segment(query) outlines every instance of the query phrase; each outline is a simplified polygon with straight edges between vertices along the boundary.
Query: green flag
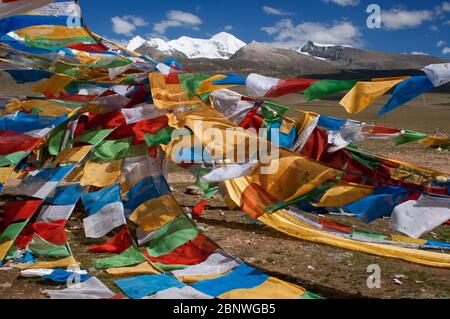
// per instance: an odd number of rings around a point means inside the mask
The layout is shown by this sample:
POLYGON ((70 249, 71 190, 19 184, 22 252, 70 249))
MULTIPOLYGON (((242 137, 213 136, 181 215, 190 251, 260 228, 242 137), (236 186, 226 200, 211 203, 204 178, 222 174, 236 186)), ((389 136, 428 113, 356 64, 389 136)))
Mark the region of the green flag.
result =
POLYGON ((143 254, 137 247, 133 246, 120 254, 112 257, 100 259, 94 259, 93 262, 95 269, 106 269, 113 268, 126 267, 136 265, 148 260, 143 254))
POLYGON ((125 138, 127 139, 115 140, 108 140, 101 143, 94 153, 94 158, 91 160, 96 162, 117 160, 126 158, 131 144, 132 138, 125 138))
POLYGON ((5 155, 1 155, 0 158, 0 167, 9 166, 14 166, 21 161, 23 157, 28 153, 24 151, 20 151, 22 152, 17 152, 5 155))
POLYGON ((170 253, 177 248, 192 240, 197 236, 199 232, 195 226, 189 219, 186 215, 182 215, 156 231, 147 249, 148 254, 153 257, 158 257, 170 253))
POLYGON ((290 111, 290 108, 288 107, 279 105, 271 102, 265 101, 263 105, 263 109, 265 108, 269 108, 274 112, 280 116, 281 116, 290 111))
POLYGON ((357 237, 360 236, 365 237, 377 239, 384 240, 386 239, 386 237, 385 235, 372 233, 361 231, 353 231, 351 234, 352 238, 353 236, 357 237))
POLYGON ((58 245, 49 242, 42 238, 38 234, 34 234, 32 241, 28 245, 26 249, 36 256, 53 257, 61 258, 68 257, 72 255, 70 250, 67 244, 62 245, 58 245))
POLYGON ((59 154, 62 150, 62 146, 66 131, 67 127, 66 125, 60 125, 60 126, 54 129, 49 138, 49 143, 48 150, 50 154, 54 156, 59 154))
POLYGON ((96 145, 101 142, 115 130, 113 129, 106 129, 104 130, 93 130, 84 132, 83 134, 74 139, 74 142, 81 142, 86 143, 92 145, 96 145))
POLYGON ((371 169, 376 170, 380 167, 381 163, 374 158, 370 159, 369 158, 358 155, 352 152, 349 152, 350 156, 362 164, 371 169))
POLYGON ((28 220, 18 223, 14 223, 10 225, 1 233, 0 238, 0 244, 2 244, 8 241, 14 241, 17 237, 22 231, 24 227, 28 224, 28 220))
POLYGON ((282 202, 273 204, 268 206, 264 208, 265 211, 271 214, 275 213, 280 210, 284 209, 288 207, 297 205, 301 203, 312 199, 315 197, 324 193, 337 183, 334 181, 325 181, 324 183, 311 191, 291 201, 287 202, 282 202))
POLYGON ((317 294, 312 293, 308 291, 306 291, 299 299, 308 300, 312 300, 325 299, 327 299, 317 294))
POLYGON ((172 133, 174 129, 170 127, 166 127, 153 134, 145 134, 144 138, 145 138, 146 143, 149 147, 158 145, 162 144, 166 145, 170 143, 172 135, 172 133))
POLYGON ((402 132, 401 136, 396 139, 395 144, 397 146, 412 142, 418 141, 428 137, 428 134, 418 132, 407 130, 403 132, 402 132))
POLYGON ((112 68, 125 66, 132 63, 132 61, 128 59, 118 58, 115 59, 111 61, 111 59, 102 59, 90 65, 90 67, 95 68, 105 68, 107 69, 112 68))
POLYGON ((346 91, 351 89, 355 86, 358 81, 345 80, 339 81, 341 80, 320 80, 320 81, 313 83, 308 89, 304 91, 305 100, 310 101, 324 97, 333 95, 343 91, 346 91))
MULTIPOLYGON (((184 73, 185 74, 180 74, 178 75, 180 82, 180 84, 185 92, 189 99, 191 99, 196 96, 197 96, 196 91, 199 87, 200 83, 212 77, 211 76, 211 75, 206 74, 202 74, 184 73)), ((210 93, 205 94, 199 95, 202 100, 203 100, 208 97, 210 93)))

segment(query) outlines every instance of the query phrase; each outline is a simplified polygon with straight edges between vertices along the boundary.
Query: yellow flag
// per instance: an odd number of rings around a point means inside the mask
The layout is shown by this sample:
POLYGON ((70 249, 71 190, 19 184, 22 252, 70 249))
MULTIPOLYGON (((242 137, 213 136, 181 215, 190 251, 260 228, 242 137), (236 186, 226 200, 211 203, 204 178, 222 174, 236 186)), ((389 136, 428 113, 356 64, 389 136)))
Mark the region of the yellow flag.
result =
POLYGON ((72 82, 75 78, 70 76, 58 74, 56 74, 49 78, 36 85, 32 88, 34 92, 38 92, 44 94, 50 93, 57 97, 58 96, 62 93, 65 93, 65 87, 72 82))
POLYGON ((392 241, 403 243, 411 244, 416 245, 423 245, 427 243, 429 241, 421 239, 417 239, 401 235, 391 235, 392 241))
POLYGON ((199 103, 202 101, 197 97, 192 98, 194 99, 189 99, 180 84, 167 84, 165 76, 160 73, 154 72, 150 74, 150 82, 151 90, 153 101, 156 106, 161 109, 172 109, 180 107, 184 107, 194 105, 199 103))
POLYGON ((0 168, 0 184, 5 184, 8 179, 13 171, 14 169, 14 167, 2 167, 4 168, 0 168))
MULTIPOLYGON (((265 214, 257 219, 266 225, 284 233, 300 239, 356 251, 387 257, 400 259, 424 265, 439 267, 450 268, 450 257, 448 254, 432 252, 386 245, 360 242, 349 239, 338 237, 314 228, 300 221, 295 223, 292 222, 292 218, 286 218, 290 214, 285 211, 278 211, 277 213, 271 214, 265 214)), ((241 195, 249 184, 248 179, 245 177, 237 179, 225 181, 227 191, 233 201, 239 205, 241 200, 241 195)))
POLYGON ((439 136, 428 136, 428 137, 422 140, 418 141, 419 144, 430 147, 440 147, 450 145, 450 139, 449 137, 439 136))
POLYGON ((374 102, 381 96, 387 92, 396 85, 404 81, 404 78, 397 79, 380 81, 358 82, 347 94, 339 103, 345 108, 348 113, 359 113, 366 109, 370 105, 374 102))
POLYGON ((106 272, 111 275, 114 276, 118 277, 131 276, 143 275, 152 274, 158 274, 162 272, 156 267, 152 265, 148 262, 144 262, 144 263, 131 267, 124 267, 107 269, 106 272))
POLYGON ((15 100, 4 107, 7 111, 13 112, 21 110, 25 110, 27 112, 31 112, 34 110, 39 110, 39 115, 44 116, 51 116, 58 117, 69 114, 74 111, 74 109, 52 101, 50 100, 45 100, 31 99, 29 100, 22 100, 24 101, 15 100))
POLYGON ((135 223, 140 226, 141 229, 147 232, 150 232, 158 229, 170 222, 174 219, 182 214, 181 208, 180 207, 171 194, 167 194, 155 199, 153 199, 139 206, 132 214, 129 219, 135 223))
POLYGON ((178 280, 183 282, 184 283, 190 284, 206 280, 210 280, 219 278, 231 272, 233 270, 229 270, 225 272, 220 274, 216 274, 198 275, 178 276, 176 276, 178 280))
POLYGON ((6 256, 9 250, 12 246, 14 242, 15 241, 10 240, 0 244, 0 260, 3 260, 6 256))
POLYGON ((117 160, 104 163, 87 162, 84 169, 83 176, 80 183, 81 186, 86 186, 107 187, 120 182, 119 181, 121 172, 122 160, 117 160))
POLYGON ((261 186, 276 198, 281 201, 290 201, 310 192, 314 189, 321 185, 326 181, 332 179, 337 176, 339 172, 315 161, 286 150, 280 149, 280 159, 275 159, 268 164, 264 165, 258 164, 253 171, 254 174, 248 176, 249 180, 261 186), (260 174, 261 170, 268 167, 277 167, 279 168, 272 174, 260 174))
POLYGON ((54 164, 62 164, 77 163, 83 160, 91 150, 93 147, 92 145, 88 145, 86 146, 76 147, 74 148, 66 149, 59 153, 56 158, 54 164))
POLYGON ((200 83, 198 88, 195 92, 199 95, 209 93, 217 90, 234 87, 236 85, 217 85, 213 84, 213 81, 218 81, 227 78, 227 76, 225 75, 216 75, 200 83))
POLYGON ((352 184, 344 184, 342 185, 338 185, 328 190, 322 197, 319 203, 313 205, 317 207, 341 207, 373 194, 374 191, 372 187, 368 186, 352 184))
POLYGON ((281 133, 288 135, 297 124, 296 121, 287 118, 283 118, 281 124, 280 129, 279 129, 281 133))
POLYGON ((14 32, 18 35, 23 38, 27 37, 31 40, 42 38, 59 39, 71 38, 76 37, 90 37, 90 34, 83 28, 76 27, 56 26, 32 26, 14 32))
POLYGON ((317 113, 307 112, 299 112, 299 116, 297 118, 296 116, 297 129, 300 135, 307 127, 309 127, 312 123, 316 122, 319 115, 317 113))
POLYGON ((278 279, 273 277, 269 277, 265 282, 256 287, 248 289, 238 289, 232 290, 223 294, 218 297, 220 299, 297 299, 305 294, 306 290, 301 287, 278 279))
POLYGON ((31 269, 49 269, 62 268, 66 268, 70 266, 79 265, 79 264, 73 256, 70 256, 63 259, 61 259, 54 261, 46 261, 40 262, 33 264, 20 267, 20 268, 24 270, 31 269))
POLYGON ((187 127, 191 129, 197 141, 199 141, 212 156, 222 160, 227 160, 236 162, 239 156, 244 156, 246 157, 239 160, 247 160, 252 155, 256 155, 249 153, 257 151, 251 149, 250 145, 257 145, 259 137, 255 134, 250 134, 242 128, 237 126, 232 122, 215 110, 203 104, 197 108, 180 116, 176 125, 180 128, 187 127))

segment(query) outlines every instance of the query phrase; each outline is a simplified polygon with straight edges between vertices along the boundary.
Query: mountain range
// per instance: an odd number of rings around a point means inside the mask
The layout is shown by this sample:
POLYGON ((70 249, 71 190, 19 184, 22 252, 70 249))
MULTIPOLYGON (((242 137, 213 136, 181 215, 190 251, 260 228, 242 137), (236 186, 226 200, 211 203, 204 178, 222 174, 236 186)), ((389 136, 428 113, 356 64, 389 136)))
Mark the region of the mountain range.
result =
POLYGON ((373 51, 341 45, 334 45, 320 44, 309 41, 295 48, 287 49, 277 48, 271 45, 254 41, 247 44, 228 32, 221 32, 208 39, 199 39, 183 36, 176 40, 166 41, 160 38, 146 39, 139 36, 132 39, 128 45, 128 49, 151 56, 159 61, 172 56, 181 61, 184 66, 203 72, 233 72, 243 74, 258 72, 267 75, 279 75, 296 77, 300 75, 314 75, 318 77, 334 74, 338 78, 369 77, 371 73, 380 74, 384 76, 409 75, 414 75, 421 72, 420 69, 429 64, 450 62, 445 59, 422 54, 407 54, 373 51))
POLYGON ((234 55, 237 51, 247 45, 245 43, 229 33, 221 32, 208 39, 199 39, 183 36, 178 39, 165 42, 163 39, 157 38, 146 40, 139 36, 134 37, 128 44, 128 49, 133 51, 139 49, 152 49, 157 50, 162 54, 168 56, 175 56, 192 59, 204 58, 211 59, 228 59, 234 55))

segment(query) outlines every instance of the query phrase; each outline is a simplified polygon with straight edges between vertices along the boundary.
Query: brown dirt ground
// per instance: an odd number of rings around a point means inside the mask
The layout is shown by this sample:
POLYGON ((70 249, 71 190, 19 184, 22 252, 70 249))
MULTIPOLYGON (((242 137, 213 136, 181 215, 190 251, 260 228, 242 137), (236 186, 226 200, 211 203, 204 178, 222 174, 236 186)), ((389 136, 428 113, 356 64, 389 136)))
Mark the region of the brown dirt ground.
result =
MULTIPOLYGON (((450 298, 450 270, 417 265, 393 259, 379 257, 299 240, 285 235, 260 224, 255 224, 243 218, 242 212, 228 210, 220 197, 210 201, 206 214, 197 219, 197 224, 212 239, 228 252, 267 273, 303 286, 328 298, 450 298), (380 289, 368 289, 366 283, 368 275, 366 268, 372 264, 378 264, 382 271, 382 283, 380 289), (401 285, 393 283, 396 276, 400 276, 401 285)), ((449 134, 450 104, 449 95, 427 94, 408 105, 381 118, 377 118, 375 114, 379 107, 374 107, 359 115, 350 118, 369 122, 380 122, 386 126, 417 130, 431 133, 440 132, 449 134)), ((370 142, 362 146, 386 156, 449 171, 450 152, 442 152, 425 148, 415 144, 408 144, 397 148, 386 142, 370 142)), ((108 254, 94 254, 87 252, 87 246, 103 242, 85 238, 81 220, 83 216, 80 208, 70 219, 68 227, 68 239, 75 256, 90 273, 97 276, 115 292, 120 293, 113 278, 103 272, 92 268, 92 259, 106 257, 108 254)), ((17 270, 0 270, 0 298, 18 299, 43 298, 42 290, 64 288, 39 279, 21 279, 17 270)), ((189 196, 184 194, 184 190, 194 182, 194 178, 181 169, 172 166, 169 181, 174 190, 174 194, 178 201, 187 211, 200 200, 200 196, 189 196)), ((349 118, 348 114, 337 106, 337 102, 323 101, 306 104, 298 103, 302 98, 300 94, 275 100, 279 104, 292 106, 330 116, 349 118)), ((368 225, 362 224, 354 218, 331 217, 339 221, 368 230, 386 233, 390 232, 388 221, 380 220, 368 225)), ((445 241, 450 238, 450 226, 441 226, 430 234, 426 238, 445 241)), ((383 97, 378 106, 388 98, 383 97)))

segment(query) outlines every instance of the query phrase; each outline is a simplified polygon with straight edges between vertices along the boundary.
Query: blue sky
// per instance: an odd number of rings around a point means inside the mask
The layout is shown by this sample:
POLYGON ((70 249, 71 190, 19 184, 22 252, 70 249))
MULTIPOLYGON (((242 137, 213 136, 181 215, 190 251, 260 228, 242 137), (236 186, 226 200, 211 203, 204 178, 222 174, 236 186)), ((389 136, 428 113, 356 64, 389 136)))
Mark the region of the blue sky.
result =
POLYGON ((245 42, 256 41, 269 43, 281 47, 290 47, 299 46, 309 39, 322 43, 346 44, 367 49, 398 52, 418 52, 450 58, 450 1, 436 0, 368 0, 282 0, 272 1, 250 0, 205 1, 197 0, 172 0, 168 1, 152 0, 79 0, 88 26, 95 32, 116 40, 126 41, 137 35, 144 37, 159 37, 167 39, 174 39, 184 35, 193 37, 206 38, 224 30, 233 34, 245 42), (373 2, 381 8, 381 28, 368 29, 366 21, 369 15, 366 11, 367 6, 373 2))

